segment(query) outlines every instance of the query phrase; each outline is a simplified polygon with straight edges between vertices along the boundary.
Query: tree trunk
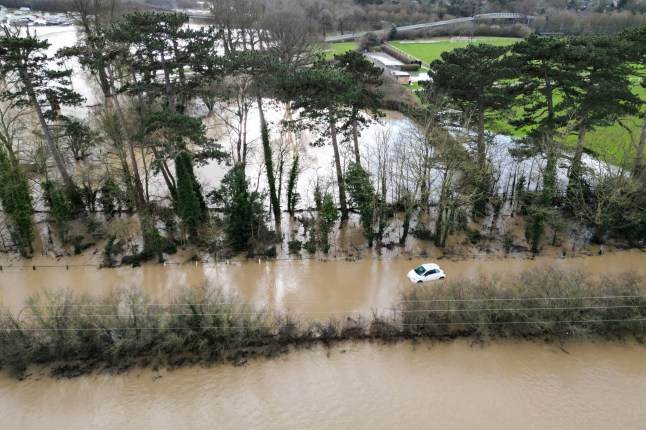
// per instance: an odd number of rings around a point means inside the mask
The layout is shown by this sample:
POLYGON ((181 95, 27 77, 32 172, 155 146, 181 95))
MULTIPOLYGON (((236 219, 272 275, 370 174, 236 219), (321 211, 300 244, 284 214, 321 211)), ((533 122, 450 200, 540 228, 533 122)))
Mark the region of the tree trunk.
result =
POLYGON ((541 196, 542 204, 546 206, 551 206, 556 195, 556 173, 558 158, 557 152, 555 148, 556 144, 550 136, 547 151, 547 157, 545 171, 543 175, 543 188, 541 196))
POLYGON ((352 124, 352 128, 354 147, 355 157, 355 161, 358 165, 362 164, 360 162, 360 154, 358 140, 358 128, 356 120, 353 120, 352 124))
POLYGON ((399 241, 399 245, 401 245, 401 246, 405 245, 406 240, 409 233, 411 217, 411 215, 407 210, 404 215, 402 236, 399 241))
POLYGON ((168 110, 172 112, 176 112, 176 103, 170 79, 169 72, 166 68, 166 64, 164 56, 162 52, 161 57, 161 63, 163 68, 164 76, 165 89, 168 106, 168 110))
POLYGON ((484 122, 485 118, 485 111, 481 107, 478 111, 477 139, 477 156, 478 164, 481 170, 484 171, 486 167, 486 157, 485 134, 484 122))
POLYGON ((584 146, 584 142, 587 129, 586 124, 582 122, 579 127, 578 143, 573 157, 568 176, 567 196, 568 204, 571 209, 575 200, 578 196, 580 190, 582 170, 582 158, 584 146))
POLYGON ((337 131, 334 117, 330 113, 329 119, 331 136, 334 153, 337 176, 341 214, 341 220, 346 220, 349 218, 343 173, 342 172, 340 154, 337 139, 337 131))
POLYGON ((110 97, 111 90, 109 81, 104 66, 100 65, 98 68, 98 74, 99 84, 102 92, 104 96, 105 104, 106 108, 112 108, 112 104, 113 102, 112 97, 110 97))
POLYGON ((175 200, 177 196, 177 189, 175 180, 170 170, 166 161, 162 159, 157 149, 154 145, 151 145, 151 149, 156 159, 160 164, 160 170, 169 191, 173 200, 175 200))
POLYGON ((136 207, 138 212, 146 212, 146 201, 144 191, 139 172, 134 150, 134 146, 127 129, 127 123, 119 102, 114 83, 114 77, 111 68, 108 68, 111 90, 111 97, 125 138, 132 167, 132 174, 134 181, 134 185, 135 193, 134 198, 136 207))
POLYGON ((646 145, 646 112, 645 112, 643 121, 641 129, 640 139, 636 154, 634 163, 633 176, 637 177, 642 174, 643 166, 643 159, 644 149, 646 145))
POLYGON ((444 226, 445 222, 444 217, 445 208, 447 207, 448 189, 448 183, 447 178, 448 174, 448 170, 445 170, 442 176, 442 180, 440 196, 437 212, 438 212, 435 231, 435 241, 436 246, 441 246, 443 236, 444 226))
POLYGON ((37 115, 41 128, 49 149, 54 159, 62 178, 66 188, 70 190, 74 188, 74 184, 68 172, 61 154, 51 134, 35 92, 31 80, 28 75, 26 69, 20 66, 19 73, 22 82, 29 97, 31 104, 37 115))
POLYGON ((277 234, 280 232, 280 219, 281 221, 280 205, 276 191, 275 176, 274 178, 272 151, 270 144, 269 133, 266 122, 263 109, 261 96, 257 93, 257 98, 261 127, 261 137, 266 168, 270 195, 270 201, 274 217, 277 234))

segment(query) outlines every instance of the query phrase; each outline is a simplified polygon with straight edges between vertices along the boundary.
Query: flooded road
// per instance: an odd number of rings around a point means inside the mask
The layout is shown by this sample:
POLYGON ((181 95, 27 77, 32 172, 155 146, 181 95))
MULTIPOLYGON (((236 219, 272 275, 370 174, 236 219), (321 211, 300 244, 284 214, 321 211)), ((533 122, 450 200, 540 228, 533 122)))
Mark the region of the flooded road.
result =
POLYGON ((173 372, 136 369, 123 375, 95 375, 69 380, 38 379, 38 373, 22 383, 0 374, 0 428, 95 429, 188 428, 195 429, 390 429, 394 428, 491 429, 642 429, 646 416, 643 399, 646 394, 646 347, 634 345, 583 343, 564 346, 566 352, 557 346, 534 343, 496 343, 482 347, 460 342, 438 344, 406 342, 394 345, 348 343, 329 349, 321 347, 293 352, 273 360, 252 361, 245 367, 183 368, 173 372))
POLYGON ((140 268, 98 269, 98 263, 93 255, 56 260, 45 258, 27 260, 0 261, 0 301, 13 309, 20 309, 27 297, 46 288, 69 288, 78 292, 101 296, 114 289, 137 287, 162 301, 168 301, 182 288, 198 287, 208 284, 236 294, 241 301, 259 306, 268 306, 278 310, 288 310, 313 319, 326 318, 330 315, 390 309, 402 292, 413 287, 406 278, 406 273, 417 265, 426 261, 437 261, 449 278, 487 276, 500 276, 519 273, 526 269, 553 267, 581 270, 593 276, 606 276, 625 271, 634 271, 646 276, 646 252, 632 251, 584 257, 559 258, 548 256, 526 259, 483 257, 454 260, 415 257, 410 260, 402 256, 395 259, 366 258, 356 261, 284 260, 256 262, 215 262, 176 264, 146 264, 140 268))
MULTIPOLYGON (((32 369, 32 376, 22 383, 0 372, 0 429, 77 429, 210 428, 273 429, 361 428, 370 429, 413 428, 572 429, 643 428, 646 417, 643 399, 646 394, 646 347, 631 344, 587 343, 559 346, 534 343, 495 343, 482 348, 460 341, 447 344, 407 343, 384 345, 373 343, 347 343, 328 349, 320 346, 294 352, 273 360, 250 361, 246 367, 183 368, 173 372, 135 369, 123 375, 94 375, 68 380, 52 381, 42 369, 32 369)), ((96 254, 60 259, 39 256, 30 261, 0 257, 0 302, 18 311, 28 296, 54 287, 100 296, 116 288, 140 288, 162 302, 170 300, 182 288, 193 288, 208 284, 237 294, 242 302, 289 311, 305 319, 321 319, 355 312, 388 311, 404 292, 414 287, 404 277, 411 268, 425 261, 437 261, 449 278, 505 275, 553 266, 581 270, 596 277, 632 270, 646 276, 646 253, 635 251, 580 257, 543 256, 533 259, 486 257, 438 261, 432 251, 429 258, 380 258, 369 253, 356 261, 304 259, 282 259, 266 262, 226 262, 183 263, 189 256, 174 256, 169 265, 147 264, 140 268, 98 269, 101 247, 96 254)), ((309 151, 311 170, 323 178, 333 178, 330 147, 309 151)), ((78 68, 73 80, 75 89, 83 91, 88 106, 99 102, 94 85, 83 85, 87 78, 78 68)), ((197 172, 206 186, 216 187, 224 170, 207 165, 197 172)), ((74 43, 73 31, 66 30, 47 35, 56 48, 74 43)), ((304 206, 309 207, 314 183, 305 179, 299 184, 304 206)), ((251 159, 252 172, 261 163, 251 159)), ((364 241, 349 239, 349 246, 364 241)))

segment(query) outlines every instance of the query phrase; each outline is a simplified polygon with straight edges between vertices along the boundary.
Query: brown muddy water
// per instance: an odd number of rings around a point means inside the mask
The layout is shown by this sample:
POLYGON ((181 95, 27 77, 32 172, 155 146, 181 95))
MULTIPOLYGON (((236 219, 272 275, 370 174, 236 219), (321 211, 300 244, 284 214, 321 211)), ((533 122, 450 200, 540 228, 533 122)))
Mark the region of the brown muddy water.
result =
POLYGON ((471 346, 463 340, 444 344, 402 342, 398 344, 348 343, 328 349, 322 346, 296 351, 276 359, 254 361, 243 367, 220 366, 211 368, 190 367, 172 371, 134 370, 122 375, 93 375, 58 381, 45 376, 41 378, 37 369, 29 380, 19 381, 0 374, 0 429, 158 429, 179 428, 202 429, 425 429, 430 428, 453 429, 641 429, 646 421, 646 348, 640 345, 611 343, 585 343, 560 346, 529 342, 517 343, 498 342, 484 346, 471 346))
MULTIPOLYGON (((135 369, 122 375, 93 375, 67 380, 52 380, 45 369, 32 369, 32 377, 20 382, 0 372, 0 429, 143 429, 154 428, 235 429, 302 429, 481 428, 485 429, 526 428, 574 429, 643 428, 646 421, 646 348, 640 345, 590 342, 559 346, 528 342, 518 343, 496 342, 481 348, 459 340, 448 344, 408 343, 385 345, 374 343, 345 343, 330 349, 320 346, 292 352, 276 359, 251 361, 245 366, 189 367, 170 372, 135 369)), ((416 265, 436 258, 389 259, 367 258, 356 261, 283 260, 266 262, 145 265, 141 268, 97 269, 101 257, 97 255, 60 259, 38 257, 30 261, 0 257, 0 302, 18 311, 28 296, 52 288, 64 288, 99 296, 118 288, 139 288, 165 302, 179 290, 209 284, 237 294, 241 301, 292 312, 305 319, 321 319, 356 312, 388 312, 403 291, 413 288, 404 275, 416 265)), ((449 278, 499 275, 552 266, 582 270, 593 276, 611 276, 617 272, 634 271, 646 276, 646 253, 635 251, 582 257, 521 259, 484 257, 438 261, 449 278)), ((313 154, 306 164, 320 176, 333 178, 329 146, 313 154)), ((78 70, 73 79, 75 88, 82 91, 91 106, 99 101, 85 75, 78 70)), ((54 49, 76 42, 73 30, 47 33, 54 49)), ((224 171, 210 165, 197 173, 206 185, 215 186, 224 171)), ((302 180, 300 194, 312 196, 313 181, 302 180)))
POLYGON ((77 292, 100 296, 119 288, 139 288, 163 302, 168 301, 182 288, 193 288, 207 284, 235 294, 241 301, 263 307, 267 306, 277 310, 288 310, 307 319, 325 319, 332 315, 390 309, 401 293, 415 287, 406 278, 406 273, 417 265, 426 261, 437 261, 449 278, 487 276, 499 276, 517 273, 529 269, 553 266, 564 269, 578 269, 595 276, 606 276, 625 271, 633 271, 646 276, 646 252, 630 251, 583 257, 558 258, 547 256, 530 259, 480 257, 456 260, 442 260, 414 258, 381 259, 369 257, 358 261, 283 260, 263 262, 215 262, 176 264, 146 264, 140 268, 99 269, 93 255, 58 260, 47 258, 35 258, 30 261, 19 259, 8 261, 0 259, 0 302, 16 311, 22 307, 26 298, 45 289, 70 289, 77 292))

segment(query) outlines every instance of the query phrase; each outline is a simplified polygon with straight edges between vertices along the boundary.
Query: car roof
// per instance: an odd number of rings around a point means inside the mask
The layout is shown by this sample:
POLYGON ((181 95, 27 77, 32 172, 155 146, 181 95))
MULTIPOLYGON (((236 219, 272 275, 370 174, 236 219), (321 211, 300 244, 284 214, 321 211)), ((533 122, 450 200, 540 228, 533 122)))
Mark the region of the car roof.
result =
POLYGON ((422 265, 426 270, 435 269, 440 269, 440 268, 437 264, 433 263, 424 263, 426 264, 422 264, 422 265))

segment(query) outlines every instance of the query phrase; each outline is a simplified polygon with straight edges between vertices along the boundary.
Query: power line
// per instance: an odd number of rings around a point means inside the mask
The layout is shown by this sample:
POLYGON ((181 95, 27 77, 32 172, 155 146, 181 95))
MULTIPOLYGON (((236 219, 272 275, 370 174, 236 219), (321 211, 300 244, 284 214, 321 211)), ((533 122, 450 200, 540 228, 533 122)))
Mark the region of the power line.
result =
MULTIPOLYGON (((511 302, 534 301, 557 301, 580 300, 616 300, 635 299, 646 300, 646 296, 634 295, 619 295, 615 296, 590 296, 568 297, 538 297, 516 298, 482 298, 460 299, 431 299, 409 300, 401 300, 394 302, 394 305, 400 304, 438 302, 436 303, 458 303, 491 302, 511 302)), ((34 308, 38 308, 97 307, 95 308, 127 306, 131 305, 120 302, 113 304, 80 304, 76 303, 68 304, 63 303, 59 304, 36 304, 24 306, 23 309, 34 308)), ((362 300, 354 301, 299 301, 281 302, 280 306, 295 305, 334 305, 356 303, 366 303, 362 300)), ((138 303, 133 305, 137 307, 162 307, 193 306, 197 307, 204 306, 212 306, 208 303, 138 303)), ((242 307, 259 307, 252 303, 231 303, 231 305, 242 307)))
MULTIPOLYGON (((166 327, 162 326, 156 327, 94 327, 90 328, 86 327, 82 328, 0 328, 0 332, 31 331, 76 331, 78 332, 120 330, 198 330, 213 329, 246 330, 269 329, 276 330, 283 327, 279 326, 255 325, 257 326, 209 326, 187 327, 166 327)), ((573 324, 586 323, 584 324, 615 322, 625 323, 638 322, 646 322, 646 318, 638 319, 608 319, 586 320, 564 320, 544 321, 540 320, 526 321, 478 322, 454 322, 432 323, 400 323, 392 322, 392 325, 404 327, 425 327, 438 326, 461 325, 476 325, 480 326, 485 325, 501 325, 524 324, 573 324)))
POLYGON ((462 299, 431 299, 411 300, 401 301, 396 303, 412 303, 435 302, 472 302, 495 301, 534 301, 555 300, 559 301, 564 300, 595 300, 628 299, 646 299, 646 296, 632 295, 621 295, 617 296, 588 296, 566 297, 539 297, 517 298, 484 298, 462 299))

